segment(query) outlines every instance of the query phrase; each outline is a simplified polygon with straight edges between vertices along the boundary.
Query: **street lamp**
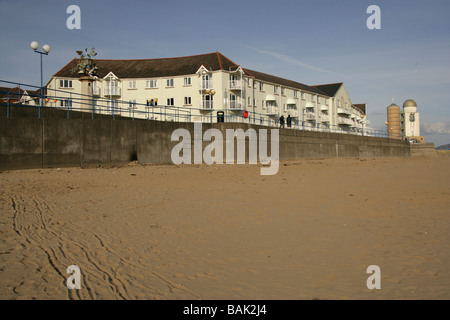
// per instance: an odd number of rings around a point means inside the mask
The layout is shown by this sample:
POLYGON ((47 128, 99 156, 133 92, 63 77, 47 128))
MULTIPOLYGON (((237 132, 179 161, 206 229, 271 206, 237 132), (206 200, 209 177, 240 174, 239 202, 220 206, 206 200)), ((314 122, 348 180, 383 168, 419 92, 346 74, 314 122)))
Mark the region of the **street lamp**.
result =
MULTIPOLYGON (((32 42, 31 42, 30 46, 34 51, 35 52, 40 54, 40 60, 41 80, 41 87, 40 107, 43 107, 43 72, 42 55, 49 55, 47 54, 51 51, 51 47, 48 45, 47 44, 42 46, 43 51, 38 51, 39 47, 39 46, 38 42, 34 41, 32 42)), ((40 109, 39 111, 39 118, 40 116, 40 109)))

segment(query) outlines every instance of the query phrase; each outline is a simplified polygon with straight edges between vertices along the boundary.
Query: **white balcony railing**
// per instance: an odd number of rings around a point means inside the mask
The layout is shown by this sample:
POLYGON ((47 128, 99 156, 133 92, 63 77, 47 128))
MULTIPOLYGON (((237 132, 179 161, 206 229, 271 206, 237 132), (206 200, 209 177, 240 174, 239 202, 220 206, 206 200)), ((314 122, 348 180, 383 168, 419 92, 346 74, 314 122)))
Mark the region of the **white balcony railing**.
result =
POLYGON ((308 121, 312 121, 316 120, 316 116, 315 113, 311 112, 307 112, 305 115, 305 119, 308 121))
POLYGON ((107 87, 105 88, 104 89, 104 96, 120 96, 121 94, 121 88, 117 87, 107 87))
POLYGON ((231 100, 230 103, 230 109, 233 110, 243 110, 244 108, 244 106, 242 102, 237 100, 231 100))
POLYGON ((208 100, 200 102, 200 108, 204 110, 209 110, 213 109, 213 101, 206 101, 208 100))
POLYGON ((213 80, 201 80, 199 84, 199 88, 200 90, 204 90, 213 89, 214 85, 213 87, 213 80))
POLYGON ((278 107, 276 106, 267 106, 266 114, 271 115, 278 115, 278 107))
POLYGON ((330 122, 330 118, 329 115, 322 114, 320 117, 320 121, 323 122, 330 122))
POLYGON ((299 117, 299 113, 298 110, 292 109, 288 109, 287 113, 289 113, 287 114, 294 118, 298 118, 299 117))
POLYGON ((353 121, 351 119, 343 117, 338 117, 338 124, 341 125, 353 125, 353 121))
POLYGON ((96 96, 100 96, 101 94, 101 89, 98 87, 94 87, 93 90, 93 95, 96 96))
POLYGON ((338 114, 342 114, 351 115, 351 112, 348 110, 342 108, 338 108, 337 112, 338 114))
POLYGON ((229 86, 231 90, 241 90, 242 88, 242 81, 240 80, 230 80, 229 82, 229 86))

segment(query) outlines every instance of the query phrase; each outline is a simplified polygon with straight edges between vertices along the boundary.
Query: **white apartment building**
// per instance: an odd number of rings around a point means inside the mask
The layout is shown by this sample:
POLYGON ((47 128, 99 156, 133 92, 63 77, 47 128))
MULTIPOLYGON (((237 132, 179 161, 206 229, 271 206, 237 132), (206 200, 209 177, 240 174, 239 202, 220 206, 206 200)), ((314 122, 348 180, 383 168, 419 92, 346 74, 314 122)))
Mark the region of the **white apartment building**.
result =
POLYGON ((360 131, 370 123, 365 118, 367 107, 363 104, 353 104, 343 83, 311 86, 241 67, 220 53, 216 52, 201 55, 171 58, 130 60, 108 60, 96 59, 98 70, 97 78, 93 83, 93 99, 83 97, 84 104, 80 105, 81 84, 76 69, 79 59, 75 58, 53 76, 47 84, 47 106, 79 108, 98 113, 117 114, 142 118, 171 121, 190 121, 217 122, 222 111, 226 122, 246 122, 267 125, 277 125, 280 117, 290 117, 294 127, 325 129, 334 128, 344 131, 360 131), (248 112, 249 118, 243 118, 244 110, 248 112))

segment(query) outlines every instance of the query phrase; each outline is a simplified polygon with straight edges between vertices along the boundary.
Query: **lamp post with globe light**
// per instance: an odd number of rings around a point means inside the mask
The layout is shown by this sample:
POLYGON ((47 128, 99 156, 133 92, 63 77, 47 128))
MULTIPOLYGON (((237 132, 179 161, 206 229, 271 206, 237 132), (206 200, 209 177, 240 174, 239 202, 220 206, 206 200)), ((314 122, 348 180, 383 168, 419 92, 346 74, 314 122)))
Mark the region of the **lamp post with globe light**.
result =
MULTIPOLYGON (((42 51, 38 51, 39 47, 39 43, 35 41, 31 42, 30 46, 34 51, 35 52, 40 54, 40 61, 41 79, 40 98, 40 107, 43 107, 43 70, 42 55, 49 55, 47 54, 51 51, 51 47, 48 45, 47 44, 42 47, 43 53, 42 51)), ((40 116, 40 108, 39 110, 39 118, 40 116)))

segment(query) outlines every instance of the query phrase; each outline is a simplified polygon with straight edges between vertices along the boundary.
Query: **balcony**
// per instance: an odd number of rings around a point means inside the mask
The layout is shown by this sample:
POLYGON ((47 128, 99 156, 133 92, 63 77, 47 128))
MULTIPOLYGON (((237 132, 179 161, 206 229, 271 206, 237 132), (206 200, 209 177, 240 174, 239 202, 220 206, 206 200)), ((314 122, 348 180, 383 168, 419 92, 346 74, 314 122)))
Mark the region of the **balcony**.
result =
POLYGON ((214 85, 213 84, 213 80, 201 80, 199 84, 199 90, 204 90, 213 89, 214 85))
POLYGON ((338 124, 341 125, 346 125, 350 126, 353 125, 353 121, 351 119, 343 117, 338 117, 338 124))
POLYGON ((117 87, 108 87, 104 88, 104 96, 110 97, 111 96, 121 96, 121 88, 117 87))
POLYGON ((236 100, 231 100, 230 103, 230 109, 233 110, 244 110, 245 108, 244 104, 240 101, 236 100))
POLYGON ((305 115, 305 119, 308 121, 314 121, 316 120, 316 116, 315 113, 311 112, 307 112, 305 115))
POLYGON ((326 123, 330 122, 330 118, 329 115, 323 114, 321 114, 320 118, 320 122, 325 123, 326 123))
POLYGON ((287 114, 293 118, 297 118, 299 117, 299 113, 298 110, 294 109, 288 109, 287 113, 289 113, 287 114))
POLYGON ((340 114, 351 115, 351 112, 347 110, 342 108, 338 108, 337 113, 340 114))
POLYGON ((209 110, 213 109, 213 101, 210 101, 207 100, 200 102, 200 108, 203 110, 209 110))
POLYGON ((278 115, 278 107, 276 106, 267 106, 266 114, 271 115, 278 115))
POLYGON ((229 83, 230 90, 242 90, 242 81, 240 80, 230 80, 229 83))

